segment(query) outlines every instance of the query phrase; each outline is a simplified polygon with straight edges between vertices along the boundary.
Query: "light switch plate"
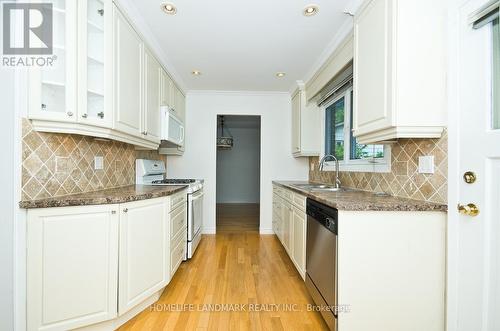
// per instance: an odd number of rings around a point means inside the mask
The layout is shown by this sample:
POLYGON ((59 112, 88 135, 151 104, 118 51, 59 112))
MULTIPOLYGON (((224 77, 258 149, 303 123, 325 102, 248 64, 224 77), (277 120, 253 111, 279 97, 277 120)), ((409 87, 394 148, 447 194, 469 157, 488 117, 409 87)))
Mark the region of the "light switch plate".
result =
POLYGON ((103 168, 103 157, 101 156, 95 156, 94 161, 94 169, 97 170, 102 170, 103 168))
POLYGON ((434 169, 434 156, 419 156, 418 172, 422 174, 433 174, 435 170, 434 169))

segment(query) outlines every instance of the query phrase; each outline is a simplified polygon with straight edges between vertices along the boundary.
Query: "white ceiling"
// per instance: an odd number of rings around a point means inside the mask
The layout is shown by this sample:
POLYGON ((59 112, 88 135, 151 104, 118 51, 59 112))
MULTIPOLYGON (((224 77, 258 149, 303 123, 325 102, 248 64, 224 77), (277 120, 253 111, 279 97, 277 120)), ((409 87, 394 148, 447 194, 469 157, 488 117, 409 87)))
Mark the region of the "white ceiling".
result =
POLYGON ((177 15, 167 15, 159 9, 163 1, 157 0, 134 1, 140 15, 145 20, 168 60, 189 90, 268 91, 289 91, 297 80, 302 80, 320 60, 340 29, 353 20, 343 12, 351 0, 318 0, 310 1, 296 0, 170 0, 178 9, 177 15), (319 13, 312 17, 302 16, 302 9, 312 3, 319 5, 319 13), (190 72, 195 69, 202 71, 202 76, 194 77, 190 72), (286 72, 285 78, 278 78, 274 75, 280 71, 286 72))

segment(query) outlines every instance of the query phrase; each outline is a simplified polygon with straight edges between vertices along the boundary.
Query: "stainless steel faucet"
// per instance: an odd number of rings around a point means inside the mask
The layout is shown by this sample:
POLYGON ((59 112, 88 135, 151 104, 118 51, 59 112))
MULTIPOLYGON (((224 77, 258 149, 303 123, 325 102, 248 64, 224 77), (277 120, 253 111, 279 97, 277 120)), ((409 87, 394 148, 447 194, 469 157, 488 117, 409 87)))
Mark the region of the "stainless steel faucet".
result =
POLYGON ((321 159, 319 163, 319 171, 323 171, 325 161, 327 160, 325 159, 331 158, 335 160, 335 169, 336 173, 335 186, 336 188, 340 188, 341 186, 341 182, 339 178, 339 162, 337 158, 333 155, 329 154, 327 155, 326 155, 322 158, 321 159))

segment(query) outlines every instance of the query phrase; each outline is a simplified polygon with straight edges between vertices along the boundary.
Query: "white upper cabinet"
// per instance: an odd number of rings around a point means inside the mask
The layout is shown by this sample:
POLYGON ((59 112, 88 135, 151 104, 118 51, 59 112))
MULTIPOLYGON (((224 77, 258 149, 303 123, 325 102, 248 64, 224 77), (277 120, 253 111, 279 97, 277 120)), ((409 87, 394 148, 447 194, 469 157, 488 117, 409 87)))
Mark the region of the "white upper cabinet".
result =
POLYGON ((115 129, 135 136, 142 137, 142 122, 143 116, 142 91, 143 71, 142 61, 144 44, 141 38, 119 10, 115 9, 115 51, 116 49, 115 64, 115 129))
POLYGON ((117 316, 118 249, 118 236, 119 222, 117 210, 119 205, 104 205, 98 206, 51 208, 29 210, 27 221, 27 299, 27 330, 68 330, 108 320, 117 316))
POLYGON ((171 107, 172 93, 172 87, 171 87, 173 83, 170 77, 166 71, 162 69, 161 74, 161 106, 166 106, 171 107))
POLYGON ((144 58, 144 68, 145 76, 144 93, 145 97, 144 114, 144 123, 143 134, 145 138, 153 142, 158 143, 160 142, 160 113, 162 78, 162 68, 160 64, 149 49, 145 47, 144 58))
POLYGON ((445 98, 446 94, 445 77, 445 43, 443 27, 444 13, 443 5, 429 0, 420 1, 370 0, 365 2, 355 16, 354 23, 354 70, 353 133, 359 143, 371 143, 402 138, 431 138, 440 137, 446 122, 445 98))
POLYGON ((315 156, 319 155, 319 141, 320 137, 319 133, 320 117, 320 113, 318 107, 311 102, 307 103, 304 88, 302 85, 297 92, 292 97, 292 153, 295 157, 304 156, 315 156))
POLYGON ((120 210, 119 275, 119 305, 118 310, 120 316, 167 285, 170 279, 169 228, 169 221, 167 217, 167 204, 169 200, 159 198, 148 200, 138 201, 120 205, 120 210))
POLYGON ((77 46, 77 1, 47 1, 53 4, 53 51, 55 59, 52 66, 41 67, 39 68, 34 67, 30 68, 29 85, 29 107, 28 116, 32 119, 42 119, 50 121, 67 122, 77 122, 77 93, 76 88, 77 66, 77 58, 76 54, 77 46))
POLYGON ((112 13, 113 9, 112 0, 83 0, 78 2, 78 18, 79 22, 78 35, 79 47, 78 56, 78 75, 79 79, 78 86, 78 122, 111 128, 113 124, 113 102, 112 97, 113 81, 112 77, 113 53, 112 47, 106 47, 106 45, 112 45, 113 35, 113 22, 112 13))
MULTIPOLYGON (((31 68, 29 76, 29 102, 28 117, 37 131, 48 132, 78 134, 116 140, 150 149, 158 149, 160 142, 160 106, 165 105, 175 110, 178 117, 184 122, 185 116, 185 99, 183 93, 162 66, 158 59, 119 7, 110 0, 83 0, 79 1, 52 1, 54 10, 54 65, 49 67, 31 68)), ((184 146, 176 148, 175 153, 182 154, 184 146)))

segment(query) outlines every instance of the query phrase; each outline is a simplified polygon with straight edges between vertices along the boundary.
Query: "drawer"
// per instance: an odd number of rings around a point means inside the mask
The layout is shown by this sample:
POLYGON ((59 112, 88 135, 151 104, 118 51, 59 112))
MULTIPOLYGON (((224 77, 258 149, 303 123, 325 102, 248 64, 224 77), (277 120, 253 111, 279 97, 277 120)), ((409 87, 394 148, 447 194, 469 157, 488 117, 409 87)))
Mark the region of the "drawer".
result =
POLYGON ((176 247, 179 243, 183 241, 186 242, 187 238, 187 229, 186 229, 182 231, 179 231, 176 235, 171 237, 170 246, 171 248, 176 247))
POLYGON ((282 194, 281 196, 285 199, 291 202, 292 202, 293 196, 293 192, 289 190, 285 189, 282 189, 282 194))
POLYGON ((183 229, 187 229, 187 216, 186 209, 185 207, 183 208, 179 208, 170 213, 170 222, 171 226, 170 228, 171 234, 171 238, 173 238, 177 235, 179 231, 183 229))
POLYGON ((170 211, 174 211, 177 208, 182 205, 185 205, 187 202, 187 194, 185 190, 182 191, 170 197, 170 211))
POLYGON ((292 199, 293 205, 294 205, 299 209, 303 211, 305 211, 306 207, 306 197, 300 194, 294 193, 293 194, 293 201, 292 199))
MULTIPOLYGON (((176 245, 172 251, 171 249, 171 254, 170 258, 171 264, 171 277, 173 276, 182 262, 185 256, 186 252, 186 245, 185 241, 180 241, 177 246, 176 245)), ((186 231, 182 234, 187 235, 186 231)))

